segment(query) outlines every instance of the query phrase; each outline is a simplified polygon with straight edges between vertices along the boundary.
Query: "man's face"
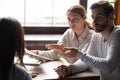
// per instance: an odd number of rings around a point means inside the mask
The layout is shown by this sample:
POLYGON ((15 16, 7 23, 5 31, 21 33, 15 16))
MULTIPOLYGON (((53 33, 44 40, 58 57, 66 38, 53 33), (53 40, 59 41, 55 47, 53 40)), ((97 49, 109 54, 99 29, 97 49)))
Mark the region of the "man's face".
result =
POLYGON ((108 17, 106 17, 103 9, 101 8, 94 8, 96 9, 92 9, 92 13, 93 25, 95 31, 98 32, 102 32, 108 27, 109 21, 108 17))

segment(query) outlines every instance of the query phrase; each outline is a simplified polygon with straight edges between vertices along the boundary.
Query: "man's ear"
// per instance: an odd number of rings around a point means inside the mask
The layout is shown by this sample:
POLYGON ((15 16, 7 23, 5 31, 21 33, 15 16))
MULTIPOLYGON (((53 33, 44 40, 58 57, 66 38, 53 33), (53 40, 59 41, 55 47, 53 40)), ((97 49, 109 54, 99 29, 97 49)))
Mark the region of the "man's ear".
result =
POLYGON ((112 14, 109 14, 108 18, 111 20, 114 20, 115 17, 114 14, 110 13, 112 14))

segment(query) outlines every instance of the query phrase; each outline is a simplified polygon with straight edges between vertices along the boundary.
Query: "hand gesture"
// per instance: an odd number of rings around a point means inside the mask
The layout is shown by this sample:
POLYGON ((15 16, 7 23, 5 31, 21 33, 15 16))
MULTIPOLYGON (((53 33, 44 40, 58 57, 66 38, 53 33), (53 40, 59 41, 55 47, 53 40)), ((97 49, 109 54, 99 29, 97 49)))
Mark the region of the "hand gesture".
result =
POLYGON ((59 53, 64 53, 64 45, 62 44, 46 44, 46 48, 55 50, 61 52, 59 53))
POLYGON ((71 70, 68 66, 62 65, 60 66, 58 66, 55 70, 55 71, 59 76, 59 78, 63 78, 67 76, 71 75, 71 70))
POLYGON ((36 50, 31 50, 31 51, 25 48, 25 52, 28 56, 32 58, 36 58, 36 60, 39 56, 38 55, 38 51, 36 50))
POLYGON ((65 47, 63 46, 65 45, 59 44, 48 44, 45 46, 49 49, 52 49, 58 51, 59 51, 61 56, 66 57, 76 58, 78 50, 77 49, 68 47, 69 48, 65 47))
POLYGON ((68 57, 75 58, 77 55, 78 50, 74 48, 63 48, 65 49, 64 54, 64 55, 68 57))

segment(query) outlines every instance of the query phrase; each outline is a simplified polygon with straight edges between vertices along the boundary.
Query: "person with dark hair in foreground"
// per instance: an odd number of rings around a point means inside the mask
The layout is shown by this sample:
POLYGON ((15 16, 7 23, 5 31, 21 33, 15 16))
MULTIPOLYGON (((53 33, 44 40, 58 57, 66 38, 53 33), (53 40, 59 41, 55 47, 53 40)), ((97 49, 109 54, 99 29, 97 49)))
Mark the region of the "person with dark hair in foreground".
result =
POLYGON ((16 55, 19 59, 21 65, 25 67, 23 62, 24 48, 25 47, 24 44, 24 33, 23 29, 21 25, 16 19, 8 17, 3 17, 5 18, 0 18, 0 30, 1 28, 0 35, 0 55, 1 53, 0 60, 0 80, 32 80, 32 79, 31 75, 24 70, 14 63, 14 58, 16 55))

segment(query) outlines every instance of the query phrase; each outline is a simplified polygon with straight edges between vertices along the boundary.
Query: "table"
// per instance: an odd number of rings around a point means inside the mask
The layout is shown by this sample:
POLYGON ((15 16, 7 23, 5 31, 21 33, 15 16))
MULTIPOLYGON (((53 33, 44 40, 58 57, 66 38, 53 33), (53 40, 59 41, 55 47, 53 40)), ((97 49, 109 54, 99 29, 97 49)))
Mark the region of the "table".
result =
MULTIPOLYGON (((61 61, 50 61, 48 62, 42 63, 38 66, 26 66, 28 70, 33 71, 35 71, 39 73, 40 74, 36 77, 32 79, 34 80, 58 80, 58 76, 56 72, 54 71, 54 67, 55 68, 60 65, 65 64, 61 61)), ((99 80, 99 75, 98 77, 95 73, 88 71, 80 73, 79 73, 65 78, 61 80, 67 80, 65 79, 70 80, 99 80)))

